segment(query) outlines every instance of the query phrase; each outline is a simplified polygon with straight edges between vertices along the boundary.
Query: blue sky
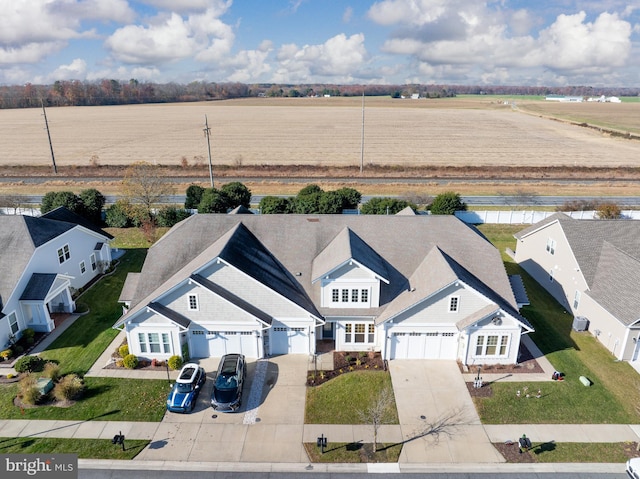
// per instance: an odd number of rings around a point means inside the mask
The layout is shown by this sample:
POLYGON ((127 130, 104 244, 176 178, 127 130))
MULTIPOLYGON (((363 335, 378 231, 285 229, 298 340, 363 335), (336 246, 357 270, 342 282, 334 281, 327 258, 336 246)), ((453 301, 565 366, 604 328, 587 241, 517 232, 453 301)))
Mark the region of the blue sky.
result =
POLYGON ((588 86, 640 87, 640 0, 494 0, 234 0, 0 0, 0 84, 49 83, 60 80, 136 79, 140 81, 188 83, 192 81, 260 83, 425 84, 588 86))

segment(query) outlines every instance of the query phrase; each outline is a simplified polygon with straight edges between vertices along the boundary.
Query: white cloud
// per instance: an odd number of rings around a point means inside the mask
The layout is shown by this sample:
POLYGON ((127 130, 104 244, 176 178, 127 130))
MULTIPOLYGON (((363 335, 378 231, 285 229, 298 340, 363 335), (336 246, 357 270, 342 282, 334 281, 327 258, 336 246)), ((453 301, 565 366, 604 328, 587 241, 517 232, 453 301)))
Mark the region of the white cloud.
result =
POLYGON ((318 45, 307 45, 300 47, 294 44, 283 45, 278 51, 277 56, 279 67, 272 81, 279 82, 296 82, 311 81, 315 78, 322 77, 349 79, 357 76, 357 72, 366 62, 367 53, 364 44, 364 34, 355 34, 348 37, 344 34, 339 34, 318 45))
POLYGON ((142 3, 150 5, 160 10, 172 12, 192 12, 203 11, 209 9, 213 9, 224 12, 231 6, 232 2, 231 0, 178 0, 142 0, 142 3))
POLYGON ((627 60, 631 47, 631 24, 619 18, 617 14, 601 13, 594 22, 585 22, 586 12, 581 12, 574 15, 560 15, 552 25, 540 33, 536 52, 538 61, 541 65, 560 70, 599 68, 611 68, 624 65, 627 60))
POLYGON ((86 74, 87 66, 86 61, 82 59, 74 59, 70 64, 66 65, 61 65, 50 75, 53 79, 57 80, 61 80, 84 79, 86 74))
POLYGON ((510 10, 496 3, 481 3, 469 0, 434 0, 388 0, 375 3, 369 11, 369 16, 374 22, 398 27, 382 46, 382 51, 397 56, 409 56, 421 63, 420 71, 426 75, 436 75, 446 80, 478 78, 498 83, 508 83, 514 68, 519 68, 520 79, 528 82, 546 68, 555 71, 561 76, 569 74, 577 75, 587 72, 613 72, 628 61, 632 46, 631 40, 632 26, 615 13, 600 13, 593 22, 588 22, 586 12, 559 15, 551 25, 536 34, 532 33, 535 27, 540 27, 541 18, 524 9, 510 10), (450 72, 439 66, 452 65, 458 71, 450 72))
POLYGON ((189 15, 185 18, 175 12, 170 14, 161 14, 151 20, 148 25, 128 25, 117 30, 106 40, 105 45, 111 51, 114 58, 125 63, 134 64, 140 64, 163 63, 193 57, 200 61, 219 61, 230 52, 235 37, 232 28, 217 18, 224 12, 215 8, 207 10, 203 13, 189 15))
POLYGON ((94 38, 98 35, 92 30, 83 30, 82 23, 86 20, 123 21, 132 19, 134 15, 125 0, 111 0, 107 3, 100 0, 0 0, 0 57, 1 64, 21 63, 36 63, 66 47, 68 41, 83 38, 94 38))

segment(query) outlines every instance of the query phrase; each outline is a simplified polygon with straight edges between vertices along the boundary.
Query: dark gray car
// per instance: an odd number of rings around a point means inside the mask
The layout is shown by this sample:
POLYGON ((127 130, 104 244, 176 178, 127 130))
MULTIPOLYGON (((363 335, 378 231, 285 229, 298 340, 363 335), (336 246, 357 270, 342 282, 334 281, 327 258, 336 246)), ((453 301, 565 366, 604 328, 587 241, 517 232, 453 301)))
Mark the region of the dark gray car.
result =
POLYGON ((244 354, 228 354, 221 358, 214 384, 211 399, 211 404, 214 409, 220 411, 236 411, 241 405, 243 387, 246 374, 246 366, 244 354))

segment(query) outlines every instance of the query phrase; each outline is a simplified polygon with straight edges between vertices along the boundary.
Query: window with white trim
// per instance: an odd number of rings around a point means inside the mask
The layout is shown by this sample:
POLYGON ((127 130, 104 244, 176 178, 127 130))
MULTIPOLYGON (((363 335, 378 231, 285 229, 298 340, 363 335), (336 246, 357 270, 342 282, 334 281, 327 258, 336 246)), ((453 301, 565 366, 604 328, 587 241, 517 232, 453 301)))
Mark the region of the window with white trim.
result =
POLYGON ((341 290, 341 302, 349 302, 349 289, 345 289, 347 288, 341 290))
POLYGON ((17 316, 14 311, 8 315, 8 318, 11 334, 17 334, 19 331, 19 327, 18 323, 17 316))
POLYGON ((576 290, 574 296, 573 304, 573 308, 576 309, 578 308, 581 296, 581 294, 579 290, 576 290))
POLYGON ((333 288, 335 289, 332 289, 332 302, 337 303, 339 300, 339 291, 337 288, 333 288))
POLYGON ((351 292, 351 301, 354 302, 358 302, 359 290, 357 289, 352 289, 351 292))
POLYGON ((449 300, 449 312, 458 312, 459 308, 459 296, 451 296, 449 300))
POLYGON ((67 244, 57 250, 58 260, 59 258, 59 263, 62 264, 66 261, 70 259, 70 252, 69 245, 67 244))
POLYGON ((475 355, 478 356, 494 356, 492 357, 506 356, 509 342, 509 335, 478 335, 476 341, 476 346, 475 355))
POLYGON ((171 352, 169 337, 169 333, 138 333, 138 337, 141 353, 161 353, 170 354, 171 352))
POLYGON ((90 256, 90 260, 92 271, 96 271, 97 267, 97 263, 95 254, 93 252, 90 256))
POLYGON ((79 265, 79 267, 81 274, 85 274, 86 270, 86 266, 84 261, 81 261, 79 265))
POLYGON ((191 311, 198 311, 199 309, 198 296, 197 294, 189 294, 188 297, 188 309, 191 311))
POLYGON ((546 246, 546 250, 549 254, 554 255, 555 253, 556 246, 556 242, 554 239, 550 238, 548 238, 546 246))
POLYGON ((362 289, 361 292, 361 297, 360 295, 361 300, 360 301, 364 303, 367 303, 369 300, 369 290, 367 289, 362 289))
POLYGON ((372 344, 375 342, 375 325, 371 323, 347 323, 345 326, 345 343, 372 344))

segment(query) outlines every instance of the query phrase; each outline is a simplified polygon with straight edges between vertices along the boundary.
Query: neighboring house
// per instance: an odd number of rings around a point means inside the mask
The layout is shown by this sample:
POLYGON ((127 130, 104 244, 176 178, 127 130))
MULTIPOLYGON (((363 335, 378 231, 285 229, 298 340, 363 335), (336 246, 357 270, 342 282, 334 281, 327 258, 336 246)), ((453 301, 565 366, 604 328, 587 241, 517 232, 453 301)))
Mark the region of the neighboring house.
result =
POLYGON ((562 213, 558 213, 516 234, 517 243, 515 260, 562 305, 570 315, 587 318, 589 331, 620 360, 637 361, 640 349, 640 222, 627 220, 576 220, 562 213))
POLYGON ((130 352, 149 359, 164 359, 174 354, 195 357, 219 356, 233 352, 256 358, 282 354, 315 354, 317 342, 327 341, 336 349, 346 351, 381 351, 385 359, 408 358, 457 359, 466 364, 515 363, 518 359, 521 335, 533 329, 520 314, 499 252, 475 230, 452 216, 380 215, 227 215, 201 214, 190 217, 175 226, 150 248, 141 273, 129 273, 119 300, 125 304, 124 314, 113 327, 125 329, 130 352))
POLYGON ((0 348, 6 348, 13 339, 18 339, 25 328, 32 328, 38 332, 50 332, 55 326, 50 313, 73 312, 75 308, 71 290, 83 287, 99 274, 101 267, 111 262, 110 241, 113 237, 81 217, 64 208, 60 207, 40 217, 24 216, 0 216, 0 319, 0 348))

